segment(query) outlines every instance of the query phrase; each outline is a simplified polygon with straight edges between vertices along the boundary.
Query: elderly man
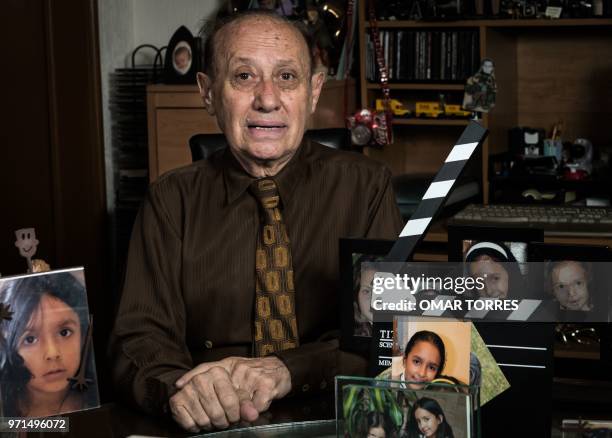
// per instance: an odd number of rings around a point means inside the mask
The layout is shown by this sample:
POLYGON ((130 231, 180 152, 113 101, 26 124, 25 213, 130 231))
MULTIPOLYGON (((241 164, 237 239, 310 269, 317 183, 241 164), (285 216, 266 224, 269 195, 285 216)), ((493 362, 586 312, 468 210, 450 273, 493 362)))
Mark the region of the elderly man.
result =
POLYGON ((315 109, 325 76, 315 72, 307 36, 283 18, 260 11, 232 16, 216 26, 207 41, 207 71, 197 76, 205 107, 216 119, 230 147, 205 160, 166 174, 152 184, 134 226, 123 293, 110 348, 115 360, 114 379, 119 392, 150 413, 170 411, 174 419, 187 430, 222 428, 241 419, 252 421, 275 400, 288 394, 317 391, 333 387, 333 377, 340 372, 355 373, 365 369, 355 356, 338 351, 338 244, 339 237, 395 238, 402 225, 390 184, 390 171, 359 154, 332 150, 302 138, 307 118, 315 109))

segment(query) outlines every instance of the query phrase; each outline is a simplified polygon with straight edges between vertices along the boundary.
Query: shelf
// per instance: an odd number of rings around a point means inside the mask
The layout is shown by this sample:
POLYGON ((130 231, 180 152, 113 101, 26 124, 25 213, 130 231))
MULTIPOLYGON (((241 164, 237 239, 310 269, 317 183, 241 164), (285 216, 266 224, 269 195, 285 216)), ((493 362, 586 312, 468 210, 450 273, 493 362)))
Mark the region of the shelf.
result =
POLYGON ((402 119, 396 118, 391 122, 395 125, 401 125, 424 126, 468 126, 470 119, 430 119, 420 118, 402 119))
MULTIPOLYGON (((612 19, 606 18, 584 18, 580 19, 503 19, 442 21, 414 21, 406 20, 384 21, 377 21, 378 28, 404 28, 408 27, 415 28, 440 28, 485 27, 500 28, 535 27, 587 27, 612 26, 612 19)), ((366 28, 370 27, 369 23, 366 23, 366 28)))
MULTIPOLYGON (((389 84, 389 89, 394 90, 423 90, 446 91, 463 91, 465 86, 462 84, 454 84, 432 83, 395 83, 393 84, 389 84)), ((378 90, 382 87, 379 84, 370 83, 366 85, 367 89, 378 90)))

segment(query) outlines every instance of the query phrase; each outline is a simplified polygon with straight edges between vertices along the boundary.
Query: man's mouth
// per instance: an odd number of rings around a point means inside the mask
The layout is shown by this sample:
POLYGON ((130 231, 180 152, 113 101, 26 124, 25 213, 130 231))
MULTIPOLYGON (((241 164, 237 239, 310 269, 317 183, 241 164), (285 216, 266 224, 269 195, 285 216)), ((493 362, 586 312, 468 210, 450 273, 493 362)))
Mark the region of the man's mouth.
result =
POLYGON ((264 131, 271 131, 277 129, 285 129, 287 126, 287 124, 282 122, 276 121, 255 121, 247 123, 247 127, 250 129, 256 129, 264 131))

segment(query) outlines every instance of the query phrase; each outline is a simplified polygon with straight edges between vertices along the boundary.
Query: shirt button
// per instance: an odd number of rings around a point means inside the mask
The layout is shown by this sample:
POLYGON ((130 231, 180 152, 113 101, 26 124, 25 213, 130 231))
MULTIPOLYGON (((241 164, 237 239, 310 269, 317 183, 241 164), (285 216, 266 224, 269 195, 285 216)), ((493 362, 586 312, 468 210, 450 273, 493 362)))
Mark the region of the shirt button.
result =
POLYGON ((320 385, 320 389, 323 390, 327 387, 327 383, 325 380, 321 382, 320 385))
POLYGON ((208 340, 206 340, 204 344, 207 349, 211 349, 213 346, 213 345, 212 341, 208 340))
POLYGON ((302 391, 305 392, 309 391, 310 387, 308 384, 304 384, 302 387, 302 391))

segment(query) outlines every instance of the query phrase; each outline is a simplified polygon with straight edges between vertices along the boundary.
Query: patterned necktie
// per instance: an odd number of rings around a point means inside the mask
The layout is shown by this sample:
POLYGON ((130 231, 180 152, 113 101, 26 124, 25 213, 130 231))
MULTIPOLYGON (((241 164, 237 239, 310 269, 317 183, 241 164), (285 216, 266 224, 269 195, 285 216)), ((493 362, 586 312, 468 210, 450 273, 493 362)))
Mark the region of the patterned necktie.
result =
POLYGON ((270 178, 255 180, 251 185, 251 189, 261 208, 261 227, 258 237, 256 253, 256 291, 254 325, 254 355, 260 357, 279 351, 297 347, 299 344, 295 308, 293 269, 288 234, 279 208, 280 198, 276 183, 270 178))

